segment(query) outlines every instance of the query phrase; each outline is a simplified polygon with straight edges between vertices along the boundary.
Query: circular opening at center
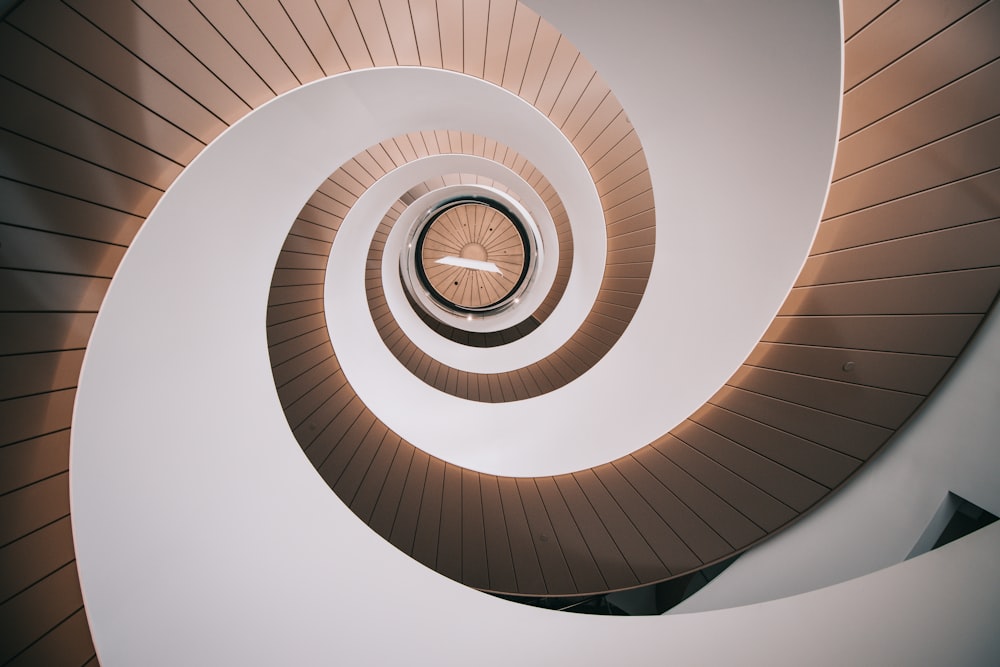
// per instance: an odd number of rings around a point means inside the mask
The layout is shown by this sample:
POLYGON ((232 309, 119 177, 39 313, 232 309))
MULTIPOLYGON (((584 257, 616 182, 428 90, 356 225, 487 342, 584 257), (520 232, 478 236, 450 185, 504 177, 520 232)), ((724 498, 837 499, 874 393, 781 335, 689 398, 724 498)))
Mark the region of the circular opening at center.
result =
POLYGON ((519 221, 498 203, 484 198, 449 202, 435 210, 418 236, 415 257, 420 280, 433 298, 448 309, 464 312, 486 313, 505 304, 525 281, 529 262, 528 236, 519 221))

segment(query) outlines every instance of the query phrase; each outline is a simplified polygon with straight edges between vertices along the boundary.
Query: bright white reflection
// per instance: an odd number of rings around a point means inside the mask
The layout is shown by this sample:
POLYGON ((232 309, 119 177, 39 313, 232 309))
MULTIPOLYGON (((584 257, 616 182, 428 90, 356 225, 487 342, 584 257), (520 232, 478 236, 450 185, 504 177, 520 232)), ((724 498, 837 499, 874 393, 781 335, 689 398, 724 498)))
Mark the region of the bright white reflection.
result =
POLYGON ((447 256, 436 260, 436 263, 465 268, 474 270, 487 271, 493 273, 502 274, 501 270, 492 262, 464 258, 451 256, 447 256))

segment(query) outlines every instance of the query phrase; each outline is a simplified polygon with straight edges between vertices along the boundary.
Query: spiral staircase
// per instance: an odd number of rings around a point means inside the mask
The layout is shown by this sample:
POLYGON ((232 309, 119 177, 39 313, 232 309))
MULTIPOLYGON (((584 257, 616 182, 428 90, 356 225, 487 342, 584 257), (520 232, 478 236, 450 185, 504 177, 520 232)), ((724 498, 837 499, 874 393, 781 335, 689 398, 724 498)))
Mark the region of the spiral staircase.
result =
MULTIPOLYGON (((587 10, 556 0, 164 1, 26 0, 2 5, 0 204, 0 663, 19 665, 93 664, 391 662, 416 654, 447 664, 662 659, 836 664, 877 656, 975 663, 998 649, 987 622, 998 605, 994 528, 896 567, 910 550, 794 585, 727 599, 726 587, 780 579, 781 548, 823 526, 870 485, 907 504, 906 483, 882 481, 914 463, 906 448, 953 396, 997 397, 995 327, 990 312, 1000 286, 1000 3, 922 1, 821 3, 699 8, 624 2, 587 10), (442 200, 482 194, 519 206, 537 227, 542 256, 522 293, 498 312, 443 314, 408 286, 400 266, 408 228, 442 200), (605 594, 668 582, 745 553, 747 557, 690 604, 699 614, 632 619, 583 619, 509 604, 479 592, 545 597, 605 594), (946 589, 966 594, 925 613, 906 608, 900 587, 918 599, 946 589), (835 631, 836 615, 853 599, 869 607, 835 631), (902 619, 869 637, 864 625, 884 612, 902 619)), ((1000 513, 990 482, 998 455, 939 442, 977 465, 948 488, 1000 513)), ((951 424, 955 440, 995 437, 995 417, 986 410, 969 424, 951 424)), ((814 560, 882 549, 876 536, 869 547, 842 542, 814 560)), ((885 552, 910 539, 886 527, 885 552)))

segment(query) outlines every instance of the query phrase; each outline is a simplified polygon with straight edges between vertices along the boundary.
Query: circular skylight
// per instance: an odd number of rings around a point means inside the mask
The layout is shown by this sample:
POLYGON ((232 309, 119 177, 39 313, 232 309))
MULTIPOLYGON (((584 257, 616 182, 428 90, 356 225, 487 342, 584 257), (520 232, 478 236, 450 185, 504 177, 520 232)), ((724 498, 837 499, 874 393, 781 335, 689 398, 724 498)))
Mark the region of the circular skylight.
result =
POLYGON ((444 199, 422 215, 412 229, 401 260, 403 277, 414 303, 436 317, 445 314, 484 318, 499 313, 518 301, 528 287, 538 262, 537 235, 530 220, 524 220, 522 214, 493 198, 481 194, 444 199))

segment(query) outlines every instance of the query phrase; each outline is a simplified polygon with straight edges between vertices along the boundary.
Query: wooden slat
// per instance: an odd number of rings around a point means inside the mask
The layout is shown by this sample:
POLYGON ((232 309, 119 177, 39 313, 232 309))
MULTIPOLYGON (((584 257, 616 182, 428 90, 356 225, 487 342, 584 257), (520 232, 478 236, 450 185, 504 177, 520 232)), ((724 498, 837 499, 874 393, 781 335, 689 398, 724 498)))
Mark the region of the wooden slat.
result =
POLYGON ((813 345, 827 347, 952 356, 957 356, 982 319, 981 315, 886 315, 882 316, 835 316, 835 326, 831 326, 833 317, 776 317, 761 339, 766 342, 813 345))
POLYGON ((462 17, 464 26, 462 31, 463 41, 463 72, 483 79, 485 68, 487 37, 487 30, 489 23, 489 3, 484 3, 473 0, 464 0, 462 8, 462 17))
POLYGON ((655 247, 655 227, 649 226, 636 231, 611 235, 609 233, 608 242, 608 251, 614 251, 632 248, 650 248, 650 254, 655 247))
POLYGON ((579 153, 583 156, 612 126, 624 125, 630 127, 627 117, 615 98, 610 95, 604 99, 591 116, 583 119, 580 127, 576 130, 573 116, 569 119, 564 127, 566 133, 579 153))
POLYGON ((673 437, 668 441, 655 444, 658 451, 676 465, 698 480, 714 493, 734 507, 764 531, 771 532, 795 517, 795 511, 699 451, 696 446, 698 442, 696 435, 679 427, 671 432, 673 437))
POLYGON ((417 520, 411 555, 417 560, 433 568, 437 566, 438 550, 440 535, 441 512, 444 483, 445 463, 435 458, 430 458, 427 464, 425 477, 422 483, 422 491, 419 507, 419 515, 417 520))
POLYGON ((349 483, 344 487, 340 486, 344 477, 359 451, 363 451, 371 447, 377 446, 386 430, 385 426, 376 420, 369 410, 358 400, 352 400, 328 427, 329 440, 336 438, 335 445, 316 468, 337 494, 353 487, 349 483))
MULTIPOLYGON (((611 464, 643 500, 679 538, 695 557, 703 563, 707 563, 717 559, 730 552, 731 546, 704 521, 700 518, 671 491, 655 477, 633 457, 626 457, 611 464)), ((682 571, 689 566, 683 551, 678 551, 669 562, 674 564, 674 572, 682 571)), ((656 526, 655 522, 651 520, 641 522, 643 526, 656 526)), ((600 476, 609 476, 603 467, 597 471, 600 476)), ((635 509, 629 509, 630 517, 635 509)))
MULTIPOLYGON (((560 37, 551 58, 548 63, 537 94, 532 103, 543 113, 548 115, 551 111, 561 90, 569 83, 570 74, 580 56, 578 52, 567 39, 560 37)), ((589 73, 584 71, 577 74, 577 80, 572 83, 573 87, 579 87, 585 84, 589 77, 589 73)))
POLYGON ((892 62, 981 4, 983 0, 964 0, 942 4, 933 0, 912 0, 896 4, 880 15, 850 42, 850 48, 845 50, 844 61, 844 89, 849 90, 888 63, 892 62))
POLYGON ((644 171, 631 177, 627 180, 616 186, 601 197, 602 205, 609 216, 614 216, 616 207, 622 207, 633 199, 641 197, 651 198, 650 181, 648 171, 644 171))
MULTIPOLYGON (((664 576, 669 570, 634 523, 641 518, 641 514, 631 516, 624 511, 620 503, 626 500, 628 496, 623 493, 621 498, 613 497, 593 469, 576 473, 574 477, 627 563, 638 580, 642 582, 653 581, 664 576)), ((675 543, 666 546, 666 553, 675 552, 679 545, 675 543)), ((659 534, 663 536, 670 534, 665 531, 659 534)), ((653 514, 647 518, 654 519, 653 514)), ((649 532, 655 534, 655 529, 649 532)))
POLYGON ((624 112, 616 115, 609 124, 601 128, 593 137, 587 136, 578 137, 576 146, 586 164, 590 167, 605 156, 608 152, 634 129, 624 112))
POLYGON ((76 386, 83 360, 83 350, 74 350, 15 356, 0 357, 0 401, 30 395, 71 388, 76 386))
POLYGON ((620 589, 636 585, 639 581, 606 527, 586 496, 576 478, 571 475, 562 475, 554 478, 557 487, 562 495, 577 526, 594 559, 609 590, 620 589))
POLYGON ((820 253, 918 234, 994 218, 1000 210, 1000 168, 989 172, 915 194, 873 208, 860 211, 821 224, 812 251, 820 253))
POLYGON ((791 469, 778 463, 766 456, 703 426, 692 418, 672 432, 700 453, 737 475, 776 500, 798 512, 802 512, 823 497, 828 489, 791 469))
MULTIPOLYGON (((635 131, 630 131, 623 136, 603 155, 593 163, 590 167, 599 195, 603 198, 606 194, 645 171, 646 167, 641 151, 641 143, 635 131)), ((648 178, 645 183, 647 188, 650 187, 648 178)))
POLYGON ((481 489, 481 476, 474 471, 457 468, 461 475, 461 553, 462 557, 461 580, 469 585, 482 589, 489 589, 492 578, 491 574, 492 564, 488 561, 483 497, 481 489))
POLYGON ((317 3, 306 0, 281 0, 281 5, 288 14, 296 30, 300 34, 308 49, 310 54, 318 63, 324 74, 328 76, 347 71, 349 67, 340 48, 335 40, 317 3))
POLYGON ((348 390, 342 372, 338 371, 326 379, 314 389, 285 408, 286 416, 294 431, 304 430, 311 433, 310 443, 317 436, 343 408, 349 400, 351 392, 348 390))
POLYGON ((281 304, 276 304, 268 306, 266 318, 266 325, 270 327, 322 312, 323 304, 322 300, 313 298, 304 300, 281 304))
POLYGON ((295 338, 277 344, 269 345, 269 356, 274 364, 280 364, 316 346, 329 342, 329 336, 324 329, 317 329, 313 331, 305 333, 295 338))
POLYGON ((0 173, 3 177, 65 194, 111 208, 122 208, 125 204, 141 216, 147 215, 161 194, 161 190, 103 168, 98 168, 86 161, 6 131, 0 131, 0 173))
MULTIPOLYGON (((548 115, 551 121, 557 126, 562 128, 570 115, 580 104, 589 105, 595 104, 594 100, 583 101, 584 93, 591 89, 592 84, 598 78, 593 68, 581 55, 575 62, 562 89, 559 93, 548 115)), ((596 90, 591 93, 600 101, 607 92, 607 87, 597 85, 596 90)))
POLYGON ((947 357, 829 348, 821 347, 759 343, 745 362, 749 365, 875 387, 925 395, 929 393, 951 365, 952 359, 947 357))
MULTIPOLYGON (((861 460, 843 454, 831 449, 781 431, 733 412, 706 404, 692 415, 691 421, 745 448, 830 488, 839 484, 858 468, 861 460)), ((814 494, 817 489, 810 487, 803 489, 805 494, 814 494)))
MULTIPOLYGON (((363 437, 353 438, 354 443, 343 442, 348 445, 357 444, 353 451, 348 447, 339 447, 325 464, 329 468, 338 468, 341 472, 333 486, 334 492, 350 506, 364 478, 388 433, 388 428, 374 417, 369 411, 362 417, 369 425, 363 437)), ((344 440, 351 438, 351 434, 347 433, 344 440)))
POLYGON ((121 246, 56 234, 0 223, 0 267, 41 271, 54 271, 96 277, 108 278, 112 277, 124 254, 125 248, 121 246))
MULTIPOLYGON (((312 196, 299 214, 297 220, 308 222, 334 232, 339 228, 349 210, 349 206, 331 197, 321 188, 312 196)), ((335 235, 323 232, 323 236, 310 236, 316 238, 322 238, 329 241, 335 235)))
POLYGON ((204 66, 215 77, 249 107, 254 108, 273 97, 274 93, 254 70, 214 27, 195 5, 188 3, 177 3, 170 0, 136 0, 142 13, 147 15, 167 32, 187 51, 191 52, 204 66))
MULTIPOLYGON (((367 478, 358 499, 359 504, 363 498, 369 498, 374 504, 371 511, 369 525, 377 533, 394 544, 400 546, 396 539, 392 538, 397 515, 403 507, 412 507, 412 504, 403 505, 402 499, 407 485, 413 486, 408 475, 416 450, 399 442, 395 448, 385 479, 380 484, 374 475, 367 478)), ((412 540, 412 535, 408 535, 406 549, 407 553, 412 540)))
POLYGON ((5 547, 11 543, 68 515, 69 511, 69 498, 68 477, 67 473, 60 473, 4 495, 0 497, 0 547, 5 547))
POLYGON ((18 354, 66 349, 78 349, 85 348, 97 314, 80 314, 63 312, 47 313, 0 313, 0 350, 5 354, 18 354))
POLYGON ((332 355, 332 349, 324 344, 312 349, 319 350, 318 354, 305 353, 295 357, 290 361, 298 361, 302 359, 311 360, 318 355, 320 358, 319 362, 291 377, 279 386, 279 396, 284 407, 289 406, 310 392, 326 379, 333 376, 339 369, 336 357, 332 355))
POLYGON ((104 207, 81 200, 0 178, 0 221, 21 227, 59 233, 110 244, 127 245, 134 236, 142 221, 140 217, 104 207))
MULTIPOLYGON (((6 664, 40 640, 50 631, 82 609, 83 602, 75 563, 70 563, 6 603, 0 606, 0 624, 5 630, 0 636, 0 662, 6 664)), ((66 646, 66 653, 71 654, 75 645, 66 646)), ((78 633, 74 638, 80 642, 78 633)))
MULTIPOLYGON (((387 42, 390 47, 389 52, 395 65, 420 66, 419 55, 408 5, 405 0, 384 0, 380 3, 363 3, 355 8, 364 27, 366 21, 383 21, 383 26, 378 26, 378 51, 382 51, 387 42), (381 11, 377 5, 381 3, 381 11)), ((370 40, 371 30, 365 30, 366 40, 370 40)))
POLYGON ((104 126, 180 164, 186 164, 204 145, 183 130, 115 88, 6 23, 0 25, 0 73, 23 86, 104 126))
MULTIPOLYGON (((643 577, 644 581, 652 581, 658 578, 664 578, 664 570, 671 574, 695 569, 704 563, 656 510, 636 489, 630 479, 622 475, 619 468, 612 464, 608 464, 594 468, 593 472, 607 491, 609 497, 619 506, 625 517, 635 528, 663 565, 657 568, 655 562, 649 561, 654 569, 643 577)), ((633 471, 627 464, 623 469, 633 471)))
POLYGON ((326 273, 324 269, 317 270, 295 269, 276 269, 273 274, 272 287, 311 285, 320 285, 324 283, 326 273))
POLYGON ((286 391, 295 392, 291 389, 285 389, 288 383, 329 363, 334 361, 332 348, 324 342, 301 353, 281 364, 273 368, 276 387, 282 396, 286 391))
POLYGON ((331 245, 329 241, 324 241, 313 238, 304 238, 300 236, 289 236, 283 248, 285 250, 294 252, 313 253, 329 253, 331 245))
POLYGON ((995 266, 1000 262, 1000 219, 987 221, 865 246, 837 251, 813 257, 808 260, 796 282, 796 286, 812 285, 882 278, 995 266), (941 248, 948 248, 950 252, 941 252, 941 248))
POLYGON ((434 0, 410 0, 409 4, 412 20, 414 33, 420 59, 420 64, 426 67, 442 67, 440 34, 439 33, 437 11, 434 0))
MULTIPOLYGON (((55 665, 60 664, 75 665, 82 664, 86 667, 96 667, 97 663, 85 612, 82 607, 58 624, 7 664, 11 667, 26 667, 36 665, 55 665)), ((66 585, 66 591, 70 589, 72 585, 66 585)))
POLYGON ((0 448, 0 494, 4 494, 67 471, 69 458, 69 430, 63 430, 58 432, 39 436, 0 448))
POLYGON ((535 482, 547 515, 550 519, 555 539, 558 543, 562 554, 577 590, 607 590, 607 584, 600 571, 587 544, 565 502, 561 493, 552 478, 536 478, 535 482))
POLYGON ((334 466, 323 467, 334 453, 338 453, 338 458, 346 459, 367 432, 370 424, 362 419, 366 414, 366 409, 357 396, 350 390, 349 385, 345 386, 328 402, 312 416, 320 423, 320 434, 305 451, 309 459, 332 488, 342 471, 334 466))
MULTIPOLYGON (((463 549, 464 544, 463 499, 463 469, 444 462, 444 475, 441 495, 439 521, 439 530, 437 539, 435 569, 443 575, 458 581, 462 581, 464 560, 463 549)), ((479 563, 478 574, 484 574, 485 564, 479 563)), ((479 576, 480 582, 485 578, 479 576)), ((488 576, 484 579, 488 581, 488 576)))
POLYGON ((59 105, 19 85, 0 78, 0 94, 6 102, 0 108, 0 126, 11 132, 114 171, 129 174, 131 178, 160 190, 165 190, 180 173, 183 166, 128 139, 79 114, 59 105))
POLYGON ((379 3, 366 2, 355 0, 349 3, 356 19, 366 46, 375 66, 392 66, 397 64, 396 57, 390 37, 388 28, 379 3))
POLYGON ((497 479, 513 562, 518 591, 524 594, 545 594, 547 590, 533 536, 530 530, 515 479, 502 477, 497 479))
POLYGON ((744 366, 735 373, 729 384, 743 389, 837 414, 888 428, 898 428, 920 403, 922 397, 902 393, 765 369, 744 366))
POLYGON ((991 1, 955 23, 844 95, 841 128, 841 136, 847 136, 968 73, 983 64, 1000 56, 1000 43, 992 38, 1000 25, 1000 5, 991 1))
POLYGON ((710 402, 734 413, 745 416, 769 427, 774 428, 816 443, 860 460, 866 459, 881 447, 892 433, 890 429, 844 417, 787 401, 729 386, 721 388, 710 402))
POLYGON ((985 313, 993 302, 1000 284, 1000 267, 987 268, 888 278, 866 281, 794 288, 779 311, 779 315, 862 315, 964 313, 985 313))
POLYGON ((237 0, 192 0, 192 3, 204 17, 240 55, 275 95, 288 91, 300 84, 292 72, 237 0))
MULTIPOLYGON (((414 448, 408 448, 411 454, 405 474, 404 483, 398 503, 386 506, 386 513, 392 511, 394 518, 390 525, 391 529, 390 541, 403 551, 416 557, 413 552, 415 536, 418 524, 422 498, 426 488, 427 475, 430 459, 425 453, 414 448)), ((394 461, 393 472, 398 467, 394 461)), ((380 506, 376 508, 376 516, 381 505, 380 501, 380 506)), ((404 460, 400 460, 401 467, 404 460)))
POLYGON ((121 92, 138 101, 192 136, 206 143, 225 130, 225 123, 146 63, 133 57, 128 50, 68 6, 54 0, 33 0, 8 19, 13 25, 47 45, 80 67, 94 74, 121 92))
POLYGON ((322 78, 325 74, 319 62, 302 37, 299 27, 292 22, 287 9, 281 3, 265 0, 241 0, 241 5, 284 63, 292 72, 298 82, 305 83, 322 78))
MULTIPOLYGON (((400 445, 400 438, 393 432, 387 431, 371 459, 355 492, 348 503, 352 510, 364 521, 371 523, 375 509, 388 480, 394 460, 400 445)), ((381 533, 384 537, 388 537, 388 531, 381 533)))
POLYGON ((361 69, 373 66, 372 58, 358 24, 351 6, 348 2, 339 2, 335 3, 317 3, 325 23, 350 69, 361 69))
MULTIPOLYGON (((292 303, 298 303, 304 301, 310 301, 323 298, 323 282, 304 285, 288 285, 271 288, 268 294, 268 303, 274 305, 282 305, 292 303)), ((283 326, 279 324, 272 327, 274 335, 279 333, 283 326)))
POLYGON ((58 520, 28 534, 0 549, 0 571, 3 575, 0 579, 0 605, 74 560, 73 540, 69 517, 58 520))
POLYGON ((671 460, 659 449, 665 444, 673 444, 676 440, 670 436, 665 436, 650 446, 639 450, 633 455, 636 461, 676 496, 688 508, 707 523, 734 548, 745 546, 764 536, 764 531, 745 516, 735 509, 707 486, 671 460))
MULTIPOLYGON (((285 341, 290 341, 304 334, 325 328, 326 320, 324 313, 313 312, 305 316, 272 325, 267 328, 269 347, 285 341)), ((300 294, 306 298, 293 300, 296 304, 302 301, 310 301, 315 298, 313 290, 301 290, 300 294)), ((309 349, 313 345, 309 345, 301 350, 309 349)), ((281 294, 287 294, 284 290, 281 294)))
POLYGON ((516 486, 526 518, 527 524, 544 578, 547 592, 551 594, 570 593, 576 590, 572 574, 568 568, 560 543, 535 481, 527 478, 517 478, 516 486))
POLYGON ((515 11, 511 27, 511 33, 501 85, 508 90, 517 93, 521 90, 526 70, 535 41, 540 22, 540 17, 521 3, 516 3, 515 11))
POLYGON ((464 25, 462 0, 437 0, 437 11, 440 49, 443 69, 457 71, 464 71, 464 25))
POLYGON ((864 2, 845 2, 841 4, 842 8, 844 36, 845 40, 849 40, 876 17, 899 0, 869 0, 864 2))
POLYGON ((5 425, 0 437, 0 445, 10 444, 31 438, 65 429, 70 426, 75 393, 75 389, 65 389, 0 402, 0 423, 5 425))
POLYGON ((996 146, 1000 144, 1000 116, 922 148, 839 181, 831 185, 824 217, 832 217, 852 212, 947 183, 979 174, 996 168, 996 146))
POLYGON ((541 87, 544 82, 549 66, 557 49, 560 35, 551 25, 544 21, 540 21, 537 25, 522 79, 517 91, 518 95, 533 104, 537 98, 541 87))
POLYGON ((838 180, 969 127, 1000 114, 1000 100, 989 92, 1000 88, 1000 60, 996 60, 962 77, 942 88, 842 140, 839 144, 833 179, 838 180))
POLYGON ((489 13, 486 37, 483 79, 502 86, 507 63, 515 14, 519 4, 513 0, 492 0, 488 5, 489 13))
POLYGON ((485 558, 488 564, 489 582, 489 589, 497 591, 513 591, 518 589, 510 543, 507 532, 507 527, 500 496, 500 488, 496 477, 491 475, 480 475, 481 510, 484 517, 491 517, 492 520, 484 521, 485 558))

